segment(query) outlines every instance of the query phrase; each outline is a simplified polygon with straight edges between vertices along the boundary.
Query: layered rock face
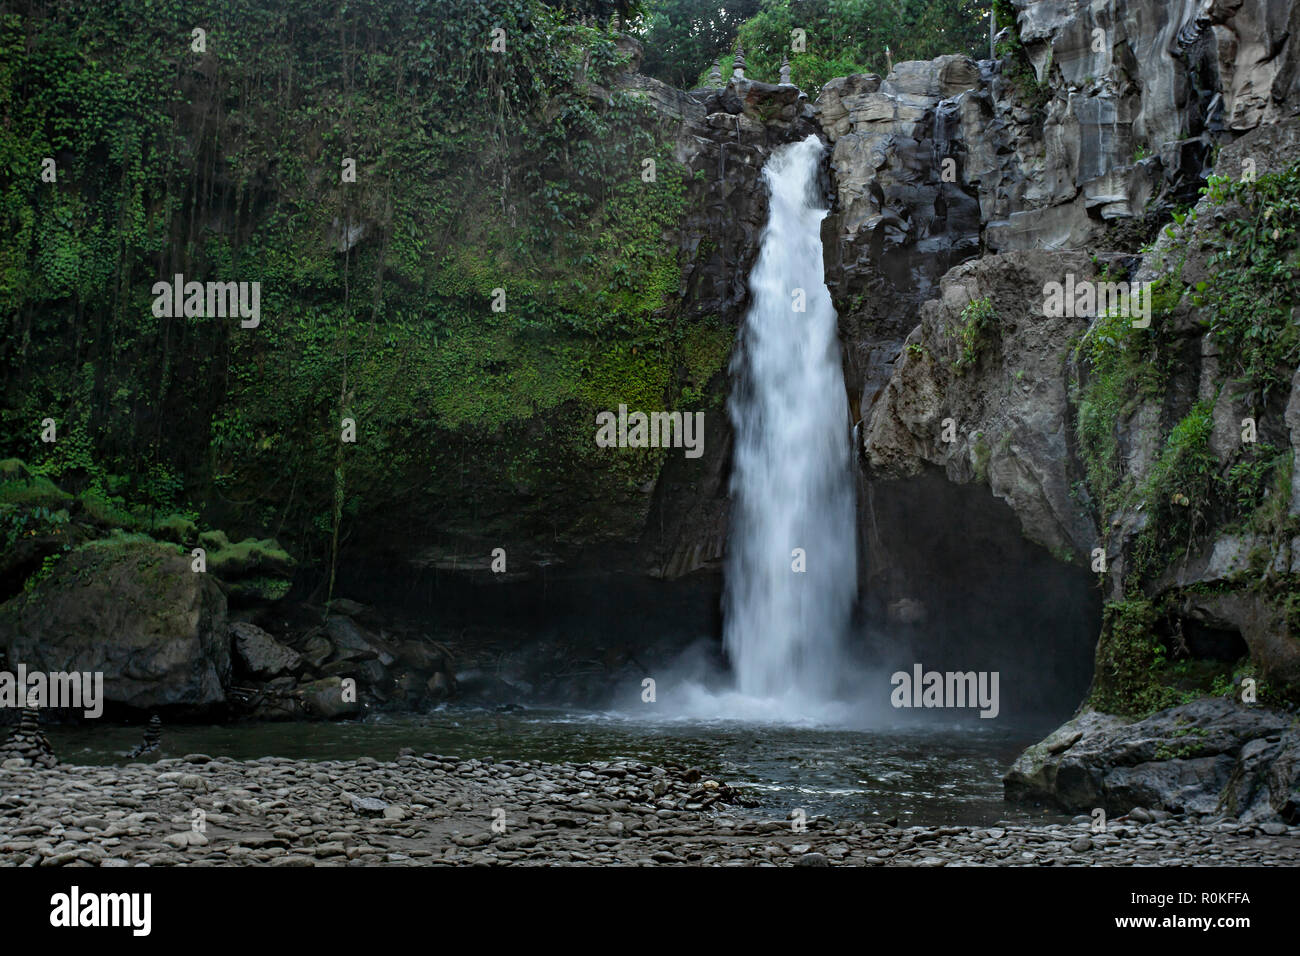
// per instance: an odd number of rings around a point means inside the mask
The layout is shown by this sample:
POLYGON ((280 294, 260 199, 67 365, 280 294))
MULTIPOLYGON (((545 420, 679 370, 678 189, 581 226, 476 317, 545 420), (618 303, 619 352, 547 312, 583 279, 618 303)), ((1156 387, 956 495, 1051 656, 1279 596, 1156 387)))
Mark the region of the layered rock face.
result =
POLYGON ((1012 253, 975 260, 951 270, 940 283, 940 297, 921 306, 921 323, 909 334, 892 376, 865 427, 863 442, 866 462, 875 473, 904 475, 917 474, 925 463, 941 467, 950 480, 960 483, 983 482, 1015 511, 1025 537, 1058 553, 1083 556, 1093 548, 1098 534, 1087 511, 1069 496, 1075 475, 1069 470, 1070 409, 1063 369, 1070 340, 1088 328, 1088 318, 1043 316, 1041 301, 1036 311, 1026 307, 1026 290, 1038 290, 1067 270, 1085 280, 1095 276, 1098 268, 1086 253, 1050 253, 1037 251, 1012 253), (963 316, 975 301, 989 302, 989 324, 967 345, 960 334, 969 320, 963 316))
MULTIPOLYGON (((1012 509, 1024 535, 1063 561, 1096 571, 1108 612, 1098 646, 1091 703, 1111 708, 1135 698, 1149 653, 1177 653, 1191 671, 1247 659, 1256 677, 1277 689, 1296 686, 1300 648, 1285 610, 1297 564, 1292 541, 1300 504, 1293 476, 1290 498, 1262 528, 1257 512, 1272 500, 1266 488, 1242 506, 1190 503, 1174 473, 1191 427, 1206 422, 1203 472, 1227 483, 1258 462, 1241 437, 1245 418, 1258 426, 1257 442, 1296 454, 1300 441, 1297 389, 1244 388, 1219 336, 1214 294, 1233 223, 1251 220, 1260 210, 1196 191, 1211 172, 1228 180, 1284 172, 1297 157, 1296 4, 1016 1, 1020 24, 1009 57, 960 72, 945 60, 923 65, 925 100, 896 82, 918 69, 903 63, 889 79, 852 78, 829 85, 818 102, 820 118, 836 141, 835 176, 841 185, 828 266, 845 262, 844 248, 861 249, 863 227, 881 239, 851 260, 849 284, 864 276, 889 295, 925 297, 903 339, 881 305, 859 309, 851 298, 842 302, 843 329, 857 374, 861 448, 868 484, 939 468, 952 483, 984 485, 1012 509), (1112 444, 1113 483, 1098 488, 1096 450, 1080 448, 1079 404, 1098 401, 1096 358, 1105 308, 1063 315, 1047 309, 1047 286, 1073 282, 1161 282, 1150 338, 1128 347, 1145 350, 1158 386, 1103 396, 1116 407, 1101 435, 1112 444), (909 289, 875 265, 932 240, 935 200, 954 187, 917 155, 957 157, 959 189, 979 200, 979 223, 972 231, 986 257, 947 271, 928 294, 918 268, 909 289), (1188 540, 1166 541, 1169 509, 1191 508, 1188 540), (1136 256, 1174 204, 1193 205, 1136 256), (969 76, 972 88, 953 94, 940 81, 969 76), (1036 73, 1016 76, 1017 46, 1036 73), (960 118, 956 139, 946 134, 946 114, 960 118)), ((1007 779, 1008 795, 1078 808, 1093 805, 1293 815, 1297 776, 1287 740, 1277 741, 1267 710, 1237 706, 1231 719, 1248 728, 1223 747, 1191 758, 1176 746, 1148 747, 1140 758, 1118 754, 1126 720, 1084 710, 1081 736, 1063 732, 1024 757, 1007 779)), ((1201 734, 1165 710, 1151 735, 1201 734)))
POLYGON ((1052 0, 1016 0, 1019 39, 1048 100, 1039 115, 1011 104, 1005 94, 996 98, 992 154, 983 144, 976 148, 971 178, 980 185, 990 249, 1071 247, 1102 235, 1105 223, 1140 215, 1153 198, 1187 196, 1207 171, 1212 142, 1279 121, 1295 103, 1298 50, 1287 39, 1295 34, 1300 8, 1291 0, 1246 3, 1217 0, 1109 0, 1105 3, 1052 0), (1033 129, 1041 117, 1041 134, 1033 129))
MULTIPOLYGON (((1072 348, 1095 317, 1046 317, 1043 286, 1071 274, 1080 283, 1098 280, 1101 268, 1121 269, 1130 264, 1135 281, 1150 281, 1178 267, 1182 282, 1192 287, 1209 275, 1211 247, 1201 242, 1220 218, 1233 218, 1242 212, 1203 201, 1187 227, 1172 230, 1141 260, 1112 253, 1011 253, 964 264, 943 277, 940 297, 925 304, 863 433, 865 460, 873 473, 892 476, 917 474, 926 464, 942 467, 952 482, 983 482, 1016 512, 1025 536, 1063 558, 1083 563, 1100 546, 1107 556, 1106 597, 1118 600, 1125 592, 1131 546, 1147 526, 1147 516, 1131 507, 1099 517, 1084 485, 1084 470, 1072 445, 1076 420, 1068 393, 1079 374, 1072 348), (962 337, 976 302, 989 303, 989 325, 967 346, 962 337), (942 433, 945 419, 953 425, 947 441, 942 433), (974 360, 962 366, 964 348, 974 360)), ((1168 435, 1160 423, 1179 420, 1199 399, 1212 403, 1213 428, 1209 441, 1220 468, 1228 468, 1239 459, 1241 422, 1247 416, 1257 417, 1263 442, 1297 448, 1296 391, 1276 396, 1261 412, 1232 388, 1224 388, 1224 375, 1204 312, 1185 296, 1164 320, 1171 339, 1163 350, 1184 358, 1166 402, 1137 403, 1121 416, 1116 429, 1127 475, 1136 486, 1149 478, 1168 435)), ((1212 535, 1146 589, 1151 596, 1186 592, 1186 615, 1203 623, 1236 629, 1277 678, 1293 683, 1299 673, 1294 645, 1276 638, 1285 625, 1250 595, 1189 590, 1195 585, 1226 586, 1243 575, 1258 547, 1269 550, 1266 563, 1286 571, 1296 566, 1290 540, 1270 543, 1251 533, 1225 530, 1212 535)), ((1238 169, 1248 155, 1261 175, 1284 168, 1300 143, 1300 124, 1290 121, 1254 133, 1222 151, 1220 168, 1238 169)), ((1287 505, 1291 514, 1298 514, 1299 496, 1287 505)))
POLYGON ((1082 249, 1155 232, 1144 221, 1160 219, 1176 201, 1192 199, 1208 171, 1212 146, 1293 113, 1299 99, 1295 35, 1300 6, 1291 0, 1252 4, 1118 0, 1103 5, 1082 0, 1016 0, 1020 28, 1010 56, 978 64, 963 57, 900 63, 887 78, 861 74, 828 82, 816 100, 817 119, 833 148, 831 168, 836 201, 826 225, 827 279, 842 317, 856 420, 866 418, 883 382, 891 349, 915 324, 916 308, 934 293, 939 278, 956 262, 986 252, 1082 249))
MULTIPOLYGON (((1221 122, 1228 130, 1244 132, 1286 116, 1285 104, 1297 94, 1297 52, 1287 38, 1295 36, 1297 8, 1293 0, 1169 0, 1109 0, 1103 4, 1062 0, 1012 0, 1019 11, 1020 35, 1040 72, 1054 60, 1067 83, 1105 76, 1117 62, 1141 89, 1146 103, 1174 105, 1176 110, 1187 108, 1185 77, 1179 63, 1213 67, 1219 76, 1215 114, 1221 109, 1221 122), (1094 30, 1114 30, 1114 44, 1109 36, 1097 44, 1094 30), (1209 60, 1202 62, 1200 50, 1209 60)), ((1135 112, 1142 130, 1168 134, 1179 129, 1159 108, 1135 112)))
POLYGON ((864 420, 887 377, 899 343, 915 323, 917 307, 933 294, 940 277, 952 266, 981 251, 981 215, 974 184, 961 175, 967 137, 961 126, 964 107, 988 96, 988 72, 965 57, 944 57, 932 62, 901 62, 890 76, 856 75, 826 83, 816 102, 817 119, 831 148, 830 169, 835 201, 823 227, 827 282, 840 315, 845 347, 845 372, 853 421, 864 420))
POLYGON ((1097 276, 1086 255, 1003 255, 928 282, 922 267, 911 271, 912 286, 888 279, 890 257, 909 252, 942 276, 948 259, 961 251, 1105 249, 1106 224, 1145 215, 1210 171, 1187 156, 1293 110, 1294 44, 1281 43, 1299 6, 1279 2, 1251 12, 1221 4, 1123 2, 1107 5, 1042 0, 1020 3, 1020 40, 1051 97, 1036 115, 1001 67, 945 57, 928 64, 901 63, 889 78, 852 77, 827 84, 818 101, 819 118, 834 146, 832 169, 838 192, 827 275, 837 279, 851 374, 867 462, 877 474, 912 475, 926 462, 943 466, 953 481, 988 480, 994 494, 1012 504, 1030 540, 1081 558, 1097 543, 1097 530, 1070 493, 1079 473, 1071 467, 1066 430, 1065 369, 1069 339, 1087 327, 1087 319, 1043 319, 1043 285, 1072 273, 1080 282, 1097 276), (991 357, 961 376, 953 373, 953 336, 969 303, 989 297, 1000 320, 991 357), (978 196, 979 218, 962 226, 948 217, 944 250, 936 255, 936 204, 952 210, 954 194, 978 196), (860 309, 841 290, 866 283, 887 301, 860 309), (922 324, 908 323, 906 352, 896 322, 881 316, 900 302, 922 324), (939 442, 937 426, 950 415, 958 425, 955 442, 939 442), (943 182, 946 158, 956 159, 957 184, 943 182), (1230 82, 1220 82, 1218 64, 1228 59, 1236 66, 1230 82), (1271 49, 1272 57, 1242 58, 1232 50, 1271 49))

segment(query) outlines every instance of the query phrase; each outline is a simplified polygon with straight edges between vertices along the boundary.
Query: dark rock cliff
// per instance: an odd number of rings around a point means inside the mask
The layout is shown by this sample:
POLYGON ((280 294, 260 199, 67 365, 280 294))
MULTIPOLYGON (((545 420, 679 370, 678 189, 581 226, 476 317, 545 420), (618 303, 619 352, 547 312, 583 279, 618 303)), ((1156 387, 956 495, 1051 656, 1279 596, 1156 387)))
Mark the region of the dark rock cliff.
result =
MULTIPOLYGON (((1240 476, 1295 474, 1297 401, 1289 353, 1237 344, 1231 316, 1295 275, 1254 276, 1255 260, 1232 265, 1233 244, 1280 200, 1243 197, 1223 186, 1200 191, 1208 178, 1286 177, 1297 154, 1297 4, 1123 3, 1105 4, 1018 1, 1017 53, 996 63, 901 64, 889 78, 853 77, 827 86, 818 102, 820 119, 836 144, 832 162, 839 191, 827 253, 828 271, 850 261, 837 289, 867 485, 941 469, 949 482, 982 487, 1009 506, 1022 533, 1094 592, 1086 640, 1096 644, 1093 682, 1084 707, 1116 712, 1115 725, 1207 691, 1209 675, 1270 685, 1271 705, 1285 707, 1295 685, 1300 648, 1288 611, 1294 587, 1295 478, 1284 495, 1240 476), (1047 310, 1046 285, 1068 277, 1077 282, 1156 282, 1151 336, 1115 341, 1103 313, 1061 317, 1047 310), (898 303, 861 305, 842 291, 865 276, 882 292, 905 300, 920 323, 892 319, 898 303), (936 263, 984 254, 931 280, 922 267, 890 272, 879 264, 905 256, 936 263), (962 226, 952 219, 954 190, 979 205, 978 223, 962 226), (1012 76, 1019 54, 1033 66, 1034 75, 1012 76), (945 183, 939 169, 955 157, 956 182, 945 183), (1260 434, 1242 440, 1246 418, 1260 434), (1285 450, 1266 463, 1261 449, 1285 450), (1286 388, 1266 384, 1282 373, 1286 388)), ((1252 817, 1294 813, 1294 762, 1274 765, 1243 742, 1272 733, 1261 725, 1222 753, 1196 799, 1177 798, 1196 775, 1199 750, 1166 746, 1135 762, 1099 757, 1092 785, 1060 787, 1075 744, 1053 739, 1026 755, 1007 781, 1011 796, 1123 810, 1144 801, 1179 809, 1233 797, 1220 784, 1274 774, 1262 804, 1247 799, 1252 817)), ((917 600, 915 580, 870 569, 932 543, 904 535, 882 545, 879 530, 867 527, 867 592, 877 604, 917 600)), ((1247 322, 1242 336, 1286 339, 1283 302, 1247 322)), ((1294 254, 1281 222, 1266 238, 1284 263, 1294 254)), ((1155 732, 1185 736, 1189 718, 1173 715, 1155 732)), ((1119 737, 1084 729, 1102 753, 1119 737)), ((1273 178, 1268 189, 1286 193, 1290 179, 1273 178)))

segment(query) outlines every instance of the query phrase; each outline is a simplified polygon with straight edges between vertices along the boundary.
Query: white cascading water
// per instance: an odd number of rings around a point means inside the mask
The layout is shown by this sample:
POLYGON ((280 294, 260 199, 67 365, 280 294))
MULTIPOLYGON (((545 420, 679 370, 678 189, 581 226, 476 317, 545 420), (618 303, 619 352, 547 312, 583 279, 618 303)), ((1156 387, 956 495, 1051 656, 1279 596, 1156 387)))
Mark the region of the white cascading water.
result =
POLYGON ((731 484, 731 513, 724 601, 724 643, 736 673, 738 693, 747 697, 767 699, 788 716, 809 716, 831 702, 857 585, 852 453, 835 313, 824 279, 820 225, 827 212, 823 207, 817 177, 824 146, 814 136, 774 152, 762 171, 771 193, 769 218, 750 280, 752 302, 732 369, 734 385, 729 410, 736 437, 731 484), (801 549, 806 570, 798 573, 796 549, 801 549), (804 310, 796 310, 801 290, 804 310))

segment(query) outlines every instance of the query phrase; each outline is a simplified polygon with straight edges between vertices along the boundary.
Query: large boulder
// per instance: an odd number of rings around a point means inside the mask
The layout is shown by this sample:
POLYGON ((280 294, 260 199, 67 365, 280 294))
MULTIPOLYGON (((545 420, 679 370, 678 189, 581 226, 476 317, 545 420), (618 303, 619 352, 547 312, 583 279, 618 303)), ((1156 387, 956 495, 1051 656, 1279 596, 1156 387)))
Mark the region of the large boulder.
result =
POLYGON ((1249 823, 1280 818, 1293 823, 1300 820, 1300 732, 1285 715, 1223 699, 1204 699, 1158 712, 1137 722, 1087 710, 1023 754, 1003 779, 1006 796, 1010 800, 1046 802, 1069 810, 1085 811, 1099 806, 1111 814, 1126 813, 1138 806, 1175 812, 1234 814, 1249 823))
POLYGON ((37 586, 0 607, 0 645, 12 665, 23 663, 29 670, 103 672, 105 701, 137 708, 216 705, 224 702, 231 666, 225 599, 217 583, 206 574, 192 571, 190 561, 171 546, 119 538, 94 542, 64 556, 37 586))

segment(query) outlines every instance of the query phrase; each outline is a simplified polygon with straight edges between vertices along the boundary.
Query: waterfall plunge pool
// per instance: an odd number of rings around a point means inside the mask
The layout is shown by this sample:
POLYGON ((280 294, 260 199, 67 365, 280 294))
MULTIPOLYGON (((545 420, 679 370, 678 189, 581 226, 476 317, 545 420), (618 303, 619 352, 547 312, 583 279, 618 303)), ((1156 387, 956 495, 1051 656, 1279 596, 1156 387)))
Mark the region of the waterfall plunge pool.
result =
MULTIPOLYGON (((794 808, 846 822, 898 819, 899 825, 990 825, 999 821, 1064 822, 1068 817, 1004 802, 1000 777, 1024 748, 1040 740, 1055 724, 993 727, 940 724, 870 731, 688 719, 649 721, 614 712, 531 710, 503 712, 448 707, 423 716, 377 717, 341 723, 260 723, 164 726, 161 757, 177 757, 192 753, 248 759, 272 756, 307 760, 394 759, 401 748, 473 758, 582 762, 626 758, 655 763, 673 762, 695 767, 747 791, 762 803, 759 808, 731 812, 786 819, 794 808)), ((140 740, 142 726, 100 725, 45 727, 49 739, 64 763, 104 765, 125 762, 125 753, 140 740)))

